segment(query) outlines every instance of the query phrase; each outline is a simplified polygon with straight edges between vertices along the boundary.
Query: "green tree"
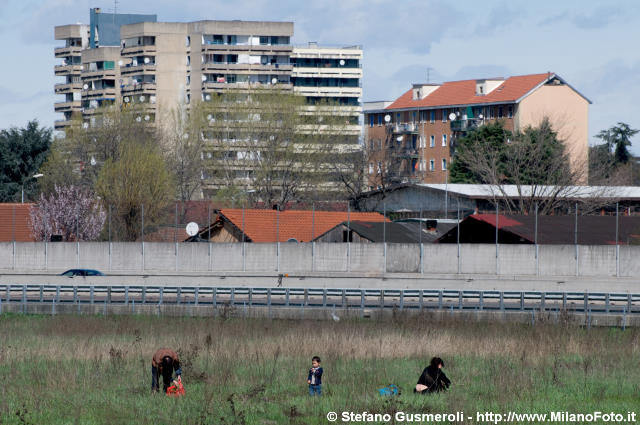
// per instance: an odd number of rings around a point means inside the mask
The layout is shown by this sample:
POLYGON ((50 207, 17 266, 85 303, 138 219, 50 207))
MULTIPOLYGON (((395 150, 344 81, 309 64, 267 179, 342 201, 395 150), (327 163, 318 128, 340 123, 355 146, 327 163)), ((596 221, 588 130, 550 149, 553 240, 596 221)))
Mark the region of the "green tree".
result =
POLYGON ((102 199, 105 206, 111 215, 111 232, 117 239, 135 241, 141 237, 143 219, 145 229, 152 228, 157 225, 163 216, 170 201, 174 199, 175 188, 173 180, 158 145, 151 143, 122 143, 115 158, 107 159, 100 171, 96 184, 97 193, 102 199))
POLYGON ((561 203, 563 198, 569 197, 577 184, 583 180, 586 164, 572 164, 563 142, 552 127, 549 120, 544 118, 537 127, 527 127, 520 132, 513 134, 505 130, 498 124, 489 124, 472 131, 455 145, 454 159, 455 171, 455 180, 452 172, 452 181, 458 182, 487 184, 493 192, 494 202, 501 204, 503 209, 515 213, 529 214, 533 212, 537 204, 540 208, 539 213, 550 213, 561 203), (507 197, 506 185, 515 185, 519 197, 507 197))
POLYGON ((632 156, 627 148, 631 146, 631 138, 640 131, 640 130, 630 128, 629 124, 618 122, 618 124, 610 129, 613 137, 614 149, 614 155, 617 163, 626 164, 632 156))
POLYGON ((450 182, 455 183, 485 183, 483 175, 487 170, 479 171, 477 162, 470 160, 477 148, 480 148, 488 163, 497 165, 494 171, 497 179, 501 180, 504 173, 505 150, 508 142, 512 136, 512 133, 504 128, 502 122, 497 122, 486 125, 480 127, 455 140, 453 161, 450 170, 450 182))
POLYGON ((0 131, 0 202, 20 202, 22 189, 24 184, 24 191, 25 199, 35 199, 37 194, 37 185, 32 177, 37 172, 44 161, 50 149, 52 132, 51 128, 41 127, 36 119, 28 122, 26 126, 21 128, 13 127, 7 130, 0 131))

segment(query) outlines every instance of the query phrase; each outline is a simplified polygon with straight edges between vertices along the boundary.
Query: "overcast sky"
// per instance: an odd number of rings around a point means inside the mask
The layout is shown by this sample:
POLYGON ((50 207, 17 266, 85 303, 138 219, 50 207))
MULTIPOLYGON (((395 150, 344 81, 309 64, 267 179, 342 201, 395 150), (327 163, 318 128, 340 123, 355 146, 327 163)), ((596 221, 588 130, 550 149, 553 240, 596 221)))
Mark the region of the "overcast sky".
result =
MULTIPOLYGON (((321 44, 363 45, 363 100, 393 100, 409 88, 411 83, 426 81, 429 67, 431 82, 537 73, 551 71, 560 75, 592 101, 589 120, 591 143, 595 133, 620 121, 640 129, 640 2, 636 0, 544 0, 532 1, 348 0, 134 0, 118 0, 118 12, 157 14, 159 21, 185 21, 210 19, 273 20, 295 22, 293 43, 301 45, 313 40, 321 44)), ((0 0, 0 39, 5 61, 0 70, 0 128, 23 125, 33 117, 49 127, 62 115, 53 113, 53 103, 63 98, 54 95, 53 86, 63 78, 53 76, 53 66, 61 61, 54 58, 53 49, 62 44, 53 39, 53 26, 82 22, 88 24, 90 7, 101 7, 104 12, 113 12, 113 0, 0 0)), ((640 136, 635 137, 633 151, 640 155, 640 136)))

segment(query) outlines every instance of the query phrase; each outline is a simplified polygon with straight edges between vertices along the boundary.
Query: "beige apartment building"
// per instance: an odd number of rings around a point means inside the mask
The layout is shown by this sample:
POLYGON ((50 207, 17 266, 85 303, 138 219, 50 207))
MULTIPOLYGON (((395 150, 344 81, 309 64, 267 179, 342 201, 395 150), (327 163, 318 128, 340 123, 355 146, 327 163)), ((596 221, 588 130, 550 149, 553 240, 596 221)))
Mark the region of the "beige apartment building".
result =
MULTIPOLYGON (((72 68, 81 85, 75 86, 76 94, 66 100, 72 103, 56 106, 61 111, 71 110, 82 114, 86 126, 96 123, 96 108, 112 103, 125 107, 134 106, 142 111, 137 119, 155 126, 170 125, 173 113, 178 107, 187 109, 196 101, 208 102, 221 93, 259 88, 266 89, 273 88, 297 93, 307 99, 306 113, 318 113, 318 108, 326 108, 326 112, 342 118, 340 134, 334 134, 343 151, 359 149, 359 140, 362 130, 359 120, 361 109, 362 50, 361 46, 341 47, 325 47, 312 43, 299 47, 290 44, 295 29, 293 22, 236 21, 221 21, 211 20, 181 23, 155 22, 152 15, 128 15, 130 19, 139 19, 144 21, 120 25, 120 46, 88 48, 86 39, 76 53, 77 68, 72 68)), ((208 195, 225 186, 225 182, 215 180, 208 175, 207 169, 216 167, 222 153, 216 153, 216 140, 205 140, 209 144, 202 157, 210 160, 202 174, 204 195, 208 195)), ((247 170, 237 168, 238 185, 246 187, 247 170)), ((68 37, 66 27, 56 27, 56 37, 68 37)), ((71 117, 69 113, 56 128, 63 129, 71 117)), ((93 16, 105 18, 99 13, 92 10, 93 16)), ((238 146, 238 155, 242 154, 242 146, 238 146)), ((84 26, 84 32, 91 32, 84 26)))
POLYGON ((82 108, 81 102, 82 92, 82 52, 88 48, 89 40, 89 26, 78 24, 76 25, 67 25, 55 27, 54 34, 55 40, 63 41, 65 45, 55 48, 54 53, 55 57, 61 60, 60 64, 55 65, 54 70, 55 75, 64 79, 60 82, 56 83, 54 87, 55 94, 64 96, 64 100, 58 101, 54 104, 54 110, 62 114, 62 118, 55 121, 54 126, 55 130, 62 130, 70 124, 74 114, 82 114, 82 108))
POLYGON ((455 81, 438 84, 417 84, 393 102, 375 102, 365 105, 364 122, 365 141, 369 159, 368 170, 370 188, 380 187, 383 177, 386 183, 414 182, 419 183, 447 183, 449 179, 449 168, 452 157, 451 144, 453 139, 486 123, 501 121, 507 130, 516 131, 539 124, 544 117, 548 117, 559 136, 564 142, 573 168, 583 176, 582 180, 586 183, 588 175, 588 107, 591 102, 556 73, 545 73, 501 78, 455 81))

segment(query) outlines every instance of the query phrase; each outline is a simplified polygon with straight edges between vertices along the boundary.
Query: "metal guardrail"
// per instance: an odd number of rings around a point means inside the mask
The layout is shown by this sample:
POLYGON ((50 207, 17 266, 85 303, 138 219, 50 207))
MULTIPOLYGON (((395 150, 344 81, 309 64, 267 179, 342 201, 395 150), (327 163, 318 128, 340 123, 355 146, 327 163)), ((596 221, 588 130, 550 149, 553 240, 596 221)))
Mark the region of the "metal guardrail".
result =
POLYGON ((640 294, 622 293, 503 291, 403 289, 358 289, 251 287, 227 287, 133 286, 59 285, 0 285, 0 314, 4 303, 28 305, 36 303, 53 304, 169 305, 194 305, 250 307, 275 307, 374 309, 487 311, 531 311, 556 313, 560 311, 596 314, 640 314, 640 294))

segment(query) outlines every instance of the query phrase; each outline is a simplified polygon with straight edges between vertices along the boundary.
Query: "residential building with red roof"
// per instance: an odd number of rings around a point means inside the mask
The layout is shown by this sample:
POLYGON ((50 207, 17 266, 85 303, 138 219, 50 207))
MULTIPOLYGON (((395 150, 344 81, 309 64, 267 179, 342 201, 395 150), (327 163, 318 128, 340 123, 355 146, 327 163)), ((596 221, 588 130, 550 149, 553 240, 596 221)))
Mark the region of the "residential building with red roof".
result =
POLYGON ((545 73, 509 77, 445 82, 441 84, 416 84, 390 104, 383 102, 372 102, 364 106, 364 120, 366 148, 370 152, 368 168, 370 189, 380 187, 382 177, 388 182, 448 183, 452 139, 483 124, 501 121, 507 130, 516 131, 539 124, 544 117, 548 117, 554 129, 565 143, 573 167, 580 167, 586 183, 588 166, 588 107, 591 102, 556 73, 545 73))
POLYGON ((324 234, 344 221, 389 222, 382 214, 369 212, 290 210, 280 211, 264 209, 221 209, 216 211, 216 216, 211 225, 201 230, 198 235, 199 240, 209 240, 213 242, 286 242, 290 241, 301 242, 310 242, 320 235, 324 234))
POLYGON ((35 204, 29 203, 0 203, 0 242, 33 242, 35 239, 32 234, 30 213, 35 204))

